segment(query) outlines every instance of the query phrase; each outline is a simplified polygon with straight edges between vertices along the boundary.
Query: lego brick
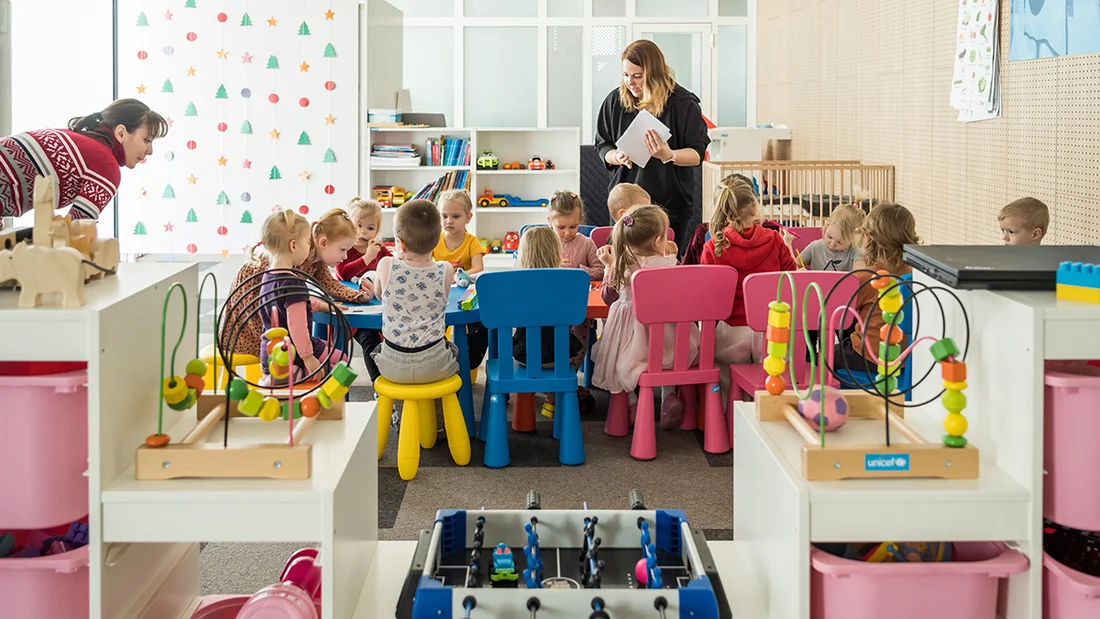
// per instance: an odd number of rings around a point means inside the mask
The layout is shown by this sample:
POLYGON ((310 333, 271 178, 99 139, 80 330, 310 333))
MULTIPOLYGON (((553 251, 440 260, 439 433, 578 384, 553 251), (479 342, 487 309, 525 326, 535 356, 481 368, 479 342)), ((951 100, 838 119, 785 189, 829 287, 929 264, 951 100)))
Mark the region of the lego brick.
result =
POLYGON ((1089 303, 1100 304, 1100 288, 1070 285, 1059 283, 1056 288, 1056 295, 1058 299, 1062 299, 1089 303))
POLYGON ((1087 264, 1076 262, 1062 262, 1059 267, 1056 273, 1056 280, 1057 284, 1062 284, 1090 288, 1100 288, 1100 265, 1087 264))

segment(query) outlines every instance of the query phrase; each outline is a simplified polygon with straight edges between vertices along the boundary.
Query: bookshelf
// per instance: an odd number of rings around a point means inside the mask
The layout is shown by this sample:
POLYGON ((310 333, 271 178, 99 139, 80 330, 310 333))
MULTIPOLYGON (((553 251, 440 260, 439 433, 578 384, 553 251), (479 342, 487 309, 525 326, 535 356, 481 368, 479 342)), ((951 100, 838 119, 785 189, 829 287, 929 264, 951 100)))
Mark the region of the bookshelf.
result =
MULTIPOLYGON (((528 200, 548 199, 558 190, 580 191, 580 128, 430 128, 380 127, 368 128, 365 196, 370 196, 374 186, 397 186, 416 194, 421 188, 447 173, 468 172, 470 193, 475 205, 469 231, 480 238, 503 238, 508 231, 517 231, 525 224, 540 223, 545 220, 545 208, 534 206, 482 207, 477 205, 477 197, 487 188, 496 194, 506 194, 528 200), (470 165, 414 166, 376 165, 370 154, 375 145, 393 145, 411 144, 417 146, 422 163, 426 161, 424 141, 441 136, 468 140, 470 145, 470 165), (504 163, 518 162, 526 165, 533 156, 554 162, 554 170, 503 170, 504 163), (485 149, 491 149, 498 158, 500 167, 496 170, 477 170, 476 163, 478 157, 485 149)), ((383 209, 383 236, 392 236, 392 215, 395 209, 383 209)))

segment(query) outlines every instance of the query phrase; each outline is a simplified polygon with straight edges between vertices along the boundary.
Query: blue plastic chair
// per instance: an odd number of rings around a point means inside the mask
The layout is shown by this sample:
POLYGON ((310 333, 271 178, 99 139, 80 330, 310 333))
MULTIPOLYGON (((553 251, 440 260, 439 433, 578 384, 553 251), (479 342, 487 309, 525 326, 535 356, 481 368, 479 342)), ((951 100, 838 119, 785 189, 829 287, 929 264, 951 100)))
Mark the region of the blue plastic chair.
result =
MULTIPOLYGON (((587 225, 579 225, 578 231, 582 236, 591 237, 592 231, 598 226, 587 225)), ((544 223, 537 223, 535 224, 526 224, 521 227, 520 231, 520 235, 522 238, 523 233, 529 228, 549 225, 544 223)))
MULTIPOLYGON (((859 389, 860 384, 866 385, 873 384, 873 377, 861 370, 851 369, 846 369, 834 359, 834 366, 842 388, 849 389, 859 389)), ((897 383, 899 391, 905 391, 912 386, 912 376, 913 370, 911 357, 906 360, 898 379, 897 383)), ((906 310, 898 326, 907 337, 911 345, 913 336, 912 317, 915 308, 912 303, 906 310)), ((913 292, 911 285, 902 284, 899 288, 903 298, 907 303, 913 292)), ((899 276, 898 280, 912 282, 912 274, 899 276)), ((911 401, 912 393, 905 393, 905 402, 911 401)))
POLYGON ((586 317, 589 282, 588 274, 583 269, 530 269, 485 273, 477 281, 481 323, 489 330, 489 347, 486 365, 486 381, 479 435, 485 443, 484 465, 498 469, 510 465, 505 395, 512 393, 555 393, 557 398, 552 433, 559 442, 561 464, 580 466, 585 460, 577 393, 577 372, 569 363, 569 345, 570 327, 582 323, 586 317), (554 367, 543 368, 541 335, 542 327, 554 327, 554 367), (513 359, 512 329, 526 328, 527 359, 524 366, 513 359))

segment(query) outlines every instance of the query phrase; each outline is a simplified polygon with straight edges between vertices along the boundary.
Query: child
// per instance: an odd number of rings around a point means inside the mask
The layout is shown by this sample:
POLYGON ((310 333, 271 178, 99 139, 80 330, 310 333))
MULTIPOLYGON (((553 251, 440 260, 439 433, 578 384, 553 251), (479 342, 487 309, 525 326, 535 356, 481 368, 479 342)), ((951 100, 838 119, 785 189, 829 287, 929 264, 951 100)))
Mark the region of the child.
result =
POLYGON ((595 243, 590 238, 578 233, 579 227, 583 219, 583 202, 577 194, 569 191, 558 191, 553 194, 548 210, 547 222, 560 241, 562 249, 562 265, 566 268, 583 268, 594 282, 603 279, 604 268, 596 256, 597 250, 595 243))
POLYGON ((356 224, 358 233, 345 259, 335 268, 339 280, 358 282, 363 275, 376 270, 379 260, 392 254, 378 241, 382 220, 382 211, 378 202, 357 197, 348 202, 349 219, 356 224))
MULTIPOLYGON (((835 209, 828 219, 822 233, 822 238, 809 243, 799 256, 804 268, 815 271, 832 270, 845 272, 853 270, 855 261, 859 258, 861 250, 857 232, 866 216, 862 209, 848 205, 844 205, 835 209)), ((789 248, 794 237, 788 232, 784 231, 783 236, 789 248)), ((792 254, 799 254, 791 247, 792 254)))
MULTIPOLYGON (((438 204, 442 219, 442 230, 437 243, 431 253, 434 260, 450 263, 454 269, 461 268, 470 276, 479 273, 484 269, 483 258, 487 251, 477 238, 467 232, 467 226, 472 218, 472 203, 469 193, 464 190, 450 190, 440 196, 438 204)), ((488 348, 488 332, 480 322, 467 325, 468 349, 471 369, 476 383, 476 369, 481 365, 488 348)))
POLYGON ((439 210, 442 215, 442 224, 443 230, 432 253, 433 260, 449 262, 455 269, 461 268, 468 274, 472 275, 483 271, 483 255, 487 252, 479 240, 466 230, 472 218, 472 203, 469 193, 464 190, 452 190, 443 193, 439 198, 439 210))
POLYGON ((608 196, 608 208, 612 223, 618 222, 626 211, 635 206, 651 204, 652 200, 648 192, 638 185, 633 183, 619 183, 613 187, 608 196))
POLYGON ((1005 245, 1040 245, 1047 231, 1049 224, 1049 215, 1047 206, 1042 202, 1032 197, 1025 197, 1014 201, 1002 208, 998 217, 1003 239, 1005 245))
MULTIPOLYGON (((899 204, 882 204, 871 210, 859 231, 863 238, 862 261, 870 271, 859 271, 854 274, 862 284, 874 277, 872 272, 883 271, 899 276, 909 274, 913 271, 903 260, 903 245, 908 244, 918 244, 920 240, 916 233, 915 219, 909 210, 899 204)), ((862 288, 857 296, 855 309, 860 317, 868 321, 866 328, 867 338, 866 347, 861 346, 862 329, 856 324, 849 331, 848 336, 837 342, 833 367, 864 371, 868 362, 873 373, 876 364, 870 351, 877 353, 880 340, 879 332, 885 323, 878 307, 878 291, 868 285, 862 288)), ((900 346, 904 349, 907 345, 903 339, 900 346)))
MULTIPOLYGON (((790 251, 777 231, 763 227, 756 222, 757 202, 752 185, 734 175, 729 175, 720 183, 714 212, 709 227, 713 237, 704 244, 700 263, 732 266, 737 270, 740 282, 753 273, 797 270, 797 266, 790 251)), ((762 339, 746 326, 746 312, 740 284, 736 289, 730 316, 716 327, 715 360, 725 365, 750 362, 761 353, 763 346, 762 339)))
MULTIPOLYGON (((563 268, 563 250, 558 235, 548 227, 537 226, 528 228, 521 239, 517 256, 516 267, 525 269, 552 268, 563 268)), ((569 339, 570 362, 574 369, 579 368, 587 345, 588 328, 583 322, 578 333, 578 327, 572 328, 569 339)), ((553 345, 554 331, 552 327, 543 327, 541 335, 542 352, 541 356, 543 367, 553 367, 554 359, 554 349, 553 345)), ((513 335, 513 357, 518 363, 525 364, 527 355, 526 332, 525 328, 517 328, 513 335)), ((577 391, 579 403, 583 413, 588 412, 594 405, 594 401, 588 389, 580 386, 577 391)), ((541 414, 553 419, 555 394, 548 393, 541 414)))
POLYGON ((382 318, 385 341, 374 349, 371 355, 381 376, 394 383, 421 384, 442 380, 456 374, 459 369, 456 346, 445 339, 445 313, 454 269, 449 263, 433 261, 432 252, 440 236, 440 216, 434 205, 428 200, 412 200, 399 207, 396 213, 394 226, 400 258, 393 256, 382 258, 378 264, 377 279, 378 294, 383 304, 382 318))
MULTIPOLYGON (((676 256, 665 253, 669 219, 660 206, 648 205, 633 208, 616 223, 611 245, 600 248, 599 255, 606 268, 604 287, 618 289, 618 298, 610 307, 604 330, 593 351, 594 363, 593 384, 614 394, 626 392, 633 396, 640 374, 647 369, 649 352, 648 329, 634 317, 630 275, 640 269, 676 265, 676 256)), ((663 387, 662 391, 661 426, 665 430, 678 426, 683 412, 683 403, 672 387, 663 387)), ((665 368, 672 368, 676 326, 666 324, 663 363, 665 368)), ((699 330, 692 325, 689 365, 698 360, 699 330)))
MULTIPOLYGON (((687 241, 687 246, 681 264, 690 265, 702 264, 702 252, 706 243, 710 238, 709 227, 709 223, 705 221, 697 225, 693 233, 691 239, 687 241)), ((741 179, 751 187, 754 186, 752 179, 742 174, 733 174, 724 179, 723 184, 729 184, 730 179, 741 179)), ((720 195, 722 190, 720 185, 718 190, 720 195)))
MULTIPOLYGON (((312 244, 309 256, 298 269, 313 277, 330 296, 338 302, 355 303, 364 303, 373 298, 373 284, 368 280, 356 291, 342 284, 332 276, 329 266, 339 264, 344 258, 344 252, 350 248, 355 239, 356 229, 342 209, 337 208, 329 211, 311 226, 312 234, 312 244)), ((255 250, 259 243, 250 254, 250 259, 242 266, 234 280, 226 304, 226 317, 219 326, 219 349, 230 353, 253 354, 260 348, 263 329, 261 318, 254 314, 246 324, 240 324, 239 317, 255 308, 257 291, 260 284, 260 278, 256 276, 269 268, 272 259, 266 252, 256 255, 255 250), (234 341, 228 340, 232 329, 234 341)))
MULTIPOLYGON (((300 381, 314 374, 323 363, 334 364, 344 359, 342 352, 321 339, 311 337, 313 300, 304 280, 290 273, 272 273, 271 269, 299 269, 310 257, 314 250, 311 226, 305 218, 288 208, 274 213, 265 220, 262 230, 262 244, 270 256, 269 269, 261 278, 259 311, 264 331, 275 326, 287 329, 296 350, 292 371, 294 381, 300 381)), ((260 383, 268 386, 284 381, 269 374, 267 337, 261 339, 259 354, 264 375, 260 383)), ((337 243, 326 243, 329 258, 335 257, 337 243)), ((343 258, 344 248, 334 262, 343 258)), ((345 242, 350 246, 350 236, 345 242)))

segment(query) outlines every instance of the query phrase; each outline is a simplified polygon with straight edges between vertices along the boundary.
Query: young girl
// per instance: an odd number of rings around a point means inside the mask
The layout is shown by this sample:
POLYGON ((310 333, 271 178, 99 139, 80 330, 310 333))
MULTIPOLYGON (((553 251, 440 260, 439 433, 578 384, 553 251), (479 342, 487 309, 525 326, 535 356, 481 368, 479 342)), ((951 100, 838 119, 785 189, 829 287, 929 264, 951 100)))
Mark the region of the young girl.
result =
MULTIPOLYGON (((667 231, 669 224, 668 216, 660 206, 647 205, 633 208, 617 222, 612 233, 612 244, 599 249, 599 256, 606 268, 604 287, 618 290, 618 299, 611 305, 601 338, 596 342, 593 352, 594 361, 593 384, 614 394, 624 392, 630 393, 632 398, 641 373, 647 369, 649 350, 648 329, 636 320, 633 311, 633 295, 630 282, 634 272, 641 269, 676 265, 676 256, 667 254, 667 231)), ((670 386, 662 389, 661 428, 666 429, 678 426, 683 412, 683 402, 670 386)), ((664 346, 664 368, 672 368, 676 327, 666 324, 664 346)), ((692 326, 690 347, 691 364, 698 359, 699 330, 692 326)))
MULTIPOLYGON (((332 275, 329 267, 339 263, 355 238, 356 230, 344 211, 337 208, 326 213, 310 227, 312 234, 312 243, 306 261, 297 268, 313 277, 329 295, 339 302, 364 303, 373 298, 373 286, 369 280, 363 283, 360 290, 356 291, 338 282, 332 275)), ((238 318, 256 307, 256 297, 261 278, 255 276, 267 270, 272 262, 268 252, 254 253, 258 244, 235 278, 226 301, 226 315, 219 327, 219 349, 226 351, 227 355, 234 353, 254 355, 261 345, 261 337, 264 330, 261 319, 254 315, 243 325, 238 318), (229 341, 229 326, 233 327, 235 341, 229 341)))
POLYGON ((358 282, 364 274, 376 271, 379 260, 392 254, 378 241, 382 220, 382 211, 378 202, 357 197, 348 202, 349 219, 357 226, 358 233, 344 260, 335 268, 339 280, 358 282))
MULTIPOLYGON (((262 327, 265 331, 275 326, 287 329, 297 352, 294 359, 293 378, 297 381, 302 380, 313 373, 324 363, 334 364, 344 359, 342 352, 321 339, 311 337, 312 309, 315 300, 311 298, 305 281, 289 273, 273 273, 278 269, 298 269, 307 261, 314 250, 311 226, 305 218, 288 208, 274 213, 265 220, 262 231, 262 244, 271 257, 268 271, 263 275, 259 303, 262 327)), ((259 353, 264 376, 260 383, 268 385, 284 382, 269 374, 267 340, 262 338, 259 353)), ((328 254, 330 258, 336 255, 338 243, 326 243, 328 247, 320 248, 319 253, 328 254)), ((341 259, 347 247, 338 253, 341 259)), ((350 238, 344 242, 350 246, 350 238)))
MULTIPOLYGON (((798 270, 790 250, 777 231, 763 227, 756 222, 757 202, 753 186, 735 175, 729 175, 719 184, 714 213, 709 226, 712 236, 704 245, 700 263, 732 266, 738 271, 740 281, 755 273, 798 270)), ((740 285, 736 288, 730 317, 717 326, 715 338, 715 360, 724 365, 749 362, 761 353, 763 346, 761 334, 754 335, 746 325, 746 313, 740 285)))
POLYGON ((481 272, 484 267, 483 258, 487 250, 481 244, 479 240, 467 231, 467 227, 472 219, 472 203, 469 193, 464 190, 451 190, 443 193, 438 200, 438 206, 441 214, 443 230, 432 253, 433 260, 450 263, 455 269, 462 268, 466 273, 471 275, 481 272))
POLYGON ((603 278, 604 270, 603 264, 598 260, 596 244, 590 238, 579 233, 579 227, 583 220, 583 203, 578 195, 570 191, 556 191, 552 197, 549 205, 547 222, 559 239, 562 247, 562 266, 569 268, 582 268, 588 273, 592 281, 599 281, 603 278))
MULTIPOLYGON (((856 267, 885 272, 899 276, 913 273, 911 267, 903 262, 903 245, 920 243, 914 217, 908 209, 899 204, 883 204, 871 209, 859 231, 863 238, 862 261, 856 267)), ((855 309, 861 318, 869 316, 866 329, 867 339, 865 346, 861 346, 862 329, 855 325, 849 330, 847 336, 837 343, 834 367, 861 371, 865 370, 864 359, 874 368, 875 364, 871 350, 877 353, 880 341, 879 331, 885 323, 878 307, 878 291, 868 285, 862 288, 857 297, 855 309)), ((862 285, 873 277, 872 272, 861 271, 854 273, 862 285)), ((900 344, 903 349, 908 345, 904 338, 900 344)))
MULTIPOLYGON (((818 271, 824 270, 851 271, 861 252, 858 231, 866 216, 862 209, 849 205, 843 205, 834 209, 822 231, 822 238, 811 242, 800 253, 801 261, 806 269, 818 271)), ((789 248, 794 237, 784 230, 783 237, 789 248)), ((792 247, 792 253, 799 255, 792 247)))

